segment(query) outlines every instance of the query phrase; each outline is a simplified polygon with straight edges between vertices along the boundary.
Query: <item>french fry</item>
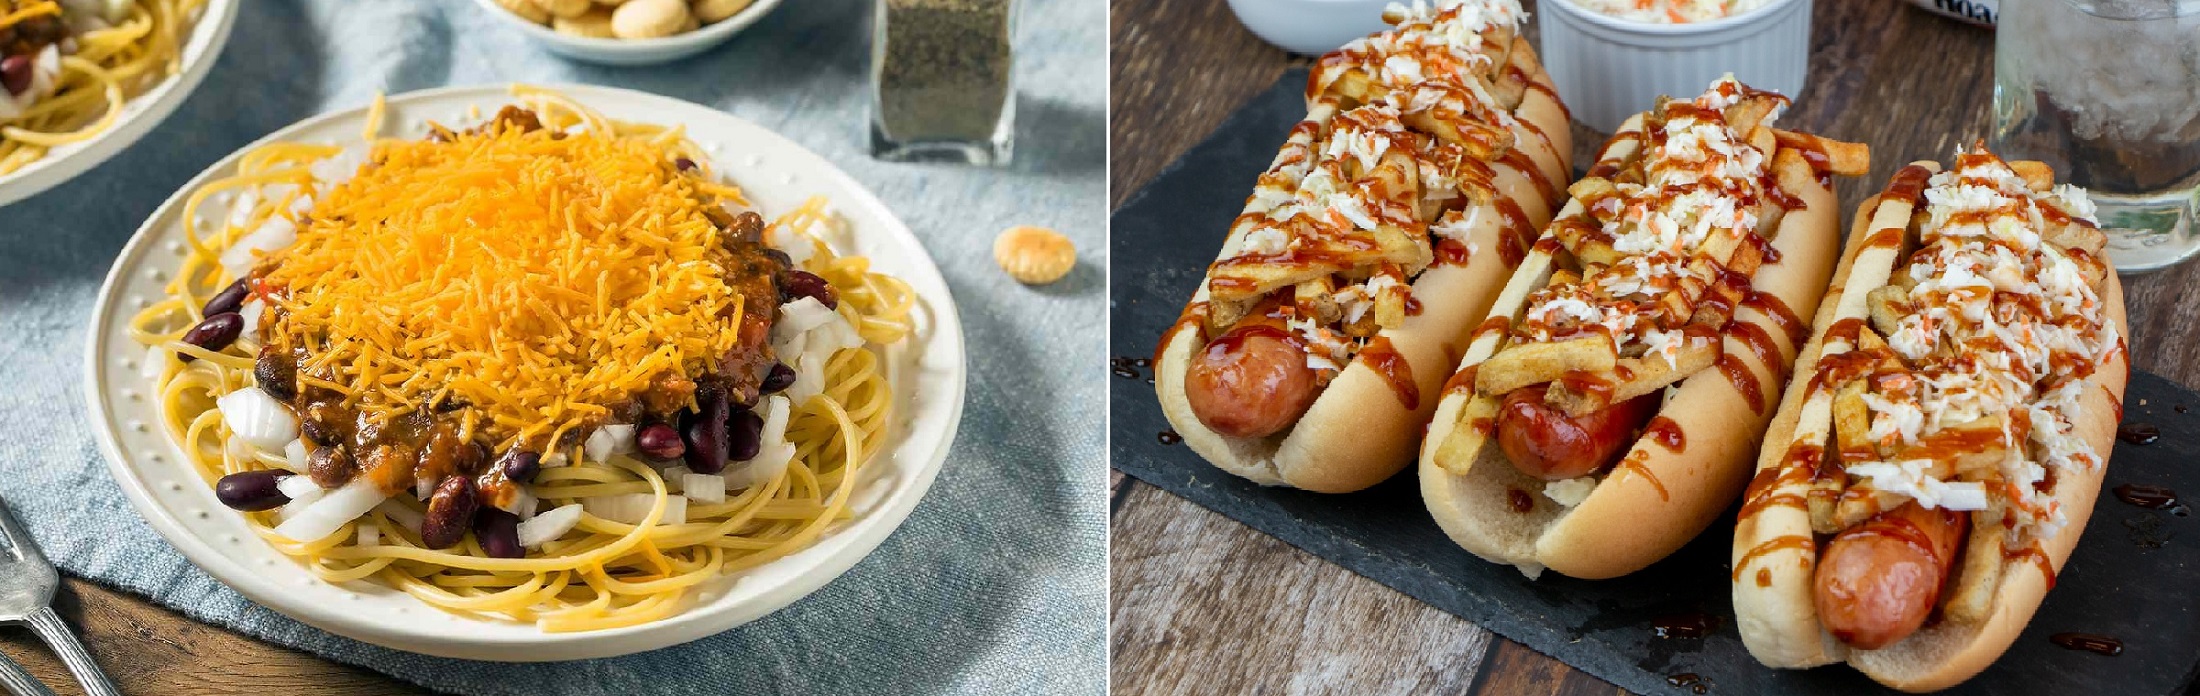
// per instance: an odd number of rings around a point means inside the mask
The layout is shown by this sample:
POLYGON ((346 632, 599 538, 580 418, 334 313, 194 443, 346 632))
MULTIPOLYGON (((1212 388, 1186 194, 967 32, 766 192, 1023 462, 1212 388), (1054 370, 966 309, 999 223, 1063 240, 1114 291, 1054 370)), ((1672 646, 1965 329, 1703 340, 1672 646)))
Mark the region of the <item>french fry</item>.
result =
POLYGON ((2054 187, 2054 173, 2051 167, 2043 162, 2029 160, 2007 161, 2006 164, 2021 178, 2026 182, 2027 187, 2035 191, 2046 191, 2054 187))
POLYGON ((1771 154, 1776 153, 1778 146, 1776 135, 1772 129, 1760 123, 1760 124, 1745 134, 1745 139, 1751 147, 1763 153, 1771 154))
POLYGON ((1417 89, 1437 92, 1444 95, 1434 108, 1408 112, 1401 115, 1401 122, 1415 129, 1434 135, 1441 142, 1462 146, 1469 155, 1483 161, 1495 161, 1516 145, 1512 130, 1466 115, 1462 107, 1453 101, 1466 99, 1465 92, 1452 88, 1442 87, 1434 83, 1426 83, 1417 89))
POLYGON ((1527 87, 1527 71, 1507 69, 1518 53, 1529 51, 1525 42, 1512 41, 1508 29, 1501 44, 1488 40, 1489 33, 1485 33, 1485 50, 1494 49, 1504 51, 1491 63, 1492 71, 1486 84, 1486 91, 1508 110, 1517 108, 1524 100, 1527 87))
POLYGON ((1483 395, 1502 395, 1521 388, 1554 380, 1569 372, 1580 371, 1607 375, 1617 368, 1617 355, 1610 340, 1602 336, 1586 336, 1562 341, 1519 343, 1495 354, 1481 365, 1476 376, 1476 388, 1483 395))
POLYGON ((1564 380, 1554 382, 1546 394, 1546 403, 1570 415, 1579 416, 1656 391, 1711 366, 1720 354, 1717 344, 1709 339, 1701 342, 1691 340, 1682 345, 1670 363, 1663 355, 1646 354, 1641 357, 1618 360, 1613 374, 1625 376, 1608 391, 1580 391, 1564 380))
POLYGON ((1762 93, 1747 93, 1735 103, 1724 110, 1725 119, 1734 132, 1740 134, 1750 134, 1776 110, 1782 107, 1787 100, 1773 95, 1762 93))
POLYGON ((1805 150, 1825 154, 1825 168, 1832 173, 1841 176, 1862 176, 1870 171, 1870 151, 1868 145, 1828 139, 1812 134, 1775 129, 1775 134, 1783 149, 1805 150))
POLYGON ((1294 286, 1294 297, 1295 303, 1302 315, 1314 318, 1317 322, 1326 325, 1342 319, 1343 309, 1334 297, 1336 289, 1332 276, 1323 276, 1301 282, 1294 286))
POLYGON ((1844 383, 1836 389, 1832 409, 1837 452, 1845 465, 1851 452, 1869 453, 1875 458, 1881 454, 1878 445, 1870 435, 1870 412, 1863 398, 1867 389, 1867 382, 1863 379, 1855 379, 1844 383))
POLYGON ((1866 294, 1866 303, 1872 327, 1880 334, 1892 335, 1898 330, 1901 317, 1909 313, 1908 291, 1892 284, 1873 289, 1866 294))
POLYGON ((1474 424, 1481 423, 1494 423, 1500 406, 1496 399, 1485 395, 1476 395, 1461 409, 1458 424, 1439 446, 1439 460, 1447 471, 1455 475, 1467 474, 1481 449, 1489 441, 1489 433, 1474 424))
POLYGON ((1976 623, 1985 621, 1991 613, 1994 596, 2002 577, 2004 566, 2003 548, 2007 533, 2001 522, 2003 516, 1998 510, 1970 511, 1971 528, 1958 570, 1943 608, 1946 617, 1959 622, 1976 623))
POLYGON ((1862 523, 1883 512, 1899 506, 1909 498, 1901 494, 1878 490, 1866 481, 1859 481, 1844 490, 1835 506, 1834 514, 1828 525, 1835 531, 1844 530, 1862 523))
POLYGON ((1927 441, 1897 449, 1889 459, 1895 461, 1930 458, 1934 461, 1935 478, 1955 477, 1974 480, 1998 470, 1999 465, 2010 455, 2009 443, 2005 439, 2007 421, 2004 414, 1995 413, 1942 429, 1929 436, 1927 441), (1961 443, 1956 447, 1937 445, 1935 441, 1961 443))
POLYGON ((1845 528, 1836 524, 1836 514, 1839 501, 1845 496, 1848 477, 1836 462, 1826 471, 1812 480, 1805 494, 1812 529, 1814 533, 1830 535, 1836 534, 1845 528))
POLYGON ((1385 264, 1378 273, 1398 280, 1396 284, 1383 288, 1373 299, 1373 314, 1378 325, 1388 328, 1392 328, 1402 325, 1407 315, 1407 303, 1411 286, 1404 284, 1403 275, 1394 264, 1385 264))
POLYGON ((2043 236, 2044 241, 2061 249, 2077 249, 2096 257, 2100 256, 2107 240, 2104 233, 2096 227, 2077 221, 2057 225, 2051 223, 2043 236))

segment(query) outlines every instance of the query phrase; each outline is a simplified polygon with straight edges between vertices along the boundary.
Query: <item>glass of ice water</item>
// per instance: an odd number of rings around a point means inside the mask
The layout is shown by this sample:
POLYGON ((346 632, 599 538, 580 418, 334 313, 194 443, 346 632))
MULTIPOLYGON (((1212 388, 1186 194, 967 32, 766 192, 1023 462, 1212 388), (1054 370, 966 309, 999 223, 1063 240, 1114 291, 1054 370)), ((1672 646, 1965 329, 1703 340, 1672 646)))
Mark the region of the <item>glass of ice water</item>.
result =
POLYGON ((2200 189, 2200 0, 2004 0, 1996 41, 1993 149, 2007 159, 2036 159, 2054 166, 2059 180, 2088 188, 2102 226, 2108 232, 2110 261, 2123 272, 2149 271, 2174 265, 2200 252, 2200 235, 2195 235, 2196 189, 2200 189))

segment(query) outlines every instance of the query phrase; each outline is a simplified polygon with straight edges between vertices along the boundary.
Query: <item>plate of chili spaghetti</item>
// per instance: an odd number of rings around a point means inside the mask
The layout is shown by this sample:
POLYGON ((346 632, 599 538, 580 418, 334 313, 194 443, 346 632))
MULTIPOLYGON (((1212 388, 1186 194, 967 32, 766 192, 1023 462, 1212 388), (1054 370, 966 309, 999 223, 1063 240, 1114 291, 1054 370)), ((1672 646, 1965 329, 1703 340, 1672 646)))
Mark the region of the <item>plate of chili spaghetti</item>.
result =
POLYGON ((90 413, 111 470, 141 514, 195 564, 257 602, 331 632, 402 650, 469 659, 562 660, 620 655, 685 642, 759 618, 819 588, 873 550, 909 513, 937 473, 960 418, 965 381, 962 337, 948 288, 914 236, 877 199, 822 158, 760 127, 703 106, 617 88, 511 86, 416 91, 303 121, 225 158, 170 197, 122 251, 95 306, 87 365, 90 413))
POLYGON ((231 32, 240 5, 234 0, 0 0, 0 207, 71 179, 127 148, 173 112, 211 70, 231 32))

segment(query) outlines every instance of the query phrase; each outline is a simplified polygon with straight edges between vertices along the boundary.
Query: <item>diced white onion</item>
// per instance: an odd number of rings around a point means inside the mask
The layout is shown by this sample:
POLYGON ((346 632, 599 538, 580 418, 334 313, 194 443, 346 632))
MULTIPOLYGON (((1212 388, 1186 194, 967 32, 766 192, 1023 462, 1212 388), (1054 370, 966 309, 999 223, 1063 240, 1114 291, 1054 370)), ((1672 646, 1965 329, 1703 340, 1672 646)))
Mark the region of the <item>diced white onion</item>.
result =
POLYGON ((326 491, 315 484, 309 478, 301 476, 291 476, 278 483, 278 487, 290 500, 277 510, 277 523, 286 522, 304 512, 325 495, 326 491), (305 485, 285 485, 295 480, 303 481, 305 485))
POLYGON ((279 491, 294 501, 311 497, 316 498, 325 493, 324 489, 308 476, 294 475, 282 478, 277 485, 279 491))
POLYGON ((822 393, 824 386, 824 359, 820 359, 813 353, 805 353, 795 359, 794 366, 797 378, 786 390, 786 397, 792 399, 794 403, 805 403, 812 397, 822 393))
POLYGON ((367 152, 364 146, 345 147, 341 152, 314 162, 308 169, 324 192, 351 179, 367 161, 367 152))
POLYGON ((558 539, 574 528, 581 518, 584 507, 580 504, 567 504, 540 514, 517 525, 517 535, 519 544, 524 547, 538 547, 547 542, 558 539))
POLYGON ((685 477, 695 472, 681 464, 664 469, 661 474, 668 491, 676 493, 684 492, 684 481, 685 477))
POLYGON ((259 325, 265 309, 265 303, 256 298, 247 300, 241 307, 240 316, 243 320, 241 336, 248 339, 256 341, 259 339, 259 325))
POLYGON ((413 493, 418 500, 425 502, 429 500, 433 493, 434 489, 440 482, 417 476, 413 493))
POLYGON ((681 477, 685 497, 696 502, 705 503, 723 503, 725 498, 727 480, 722 476, 718 475, 688 473, 681 477))
POLYGON ((282 450, 291 441, 299 438, 298 422, 285 407, 258 388, 244 388, 229 393, 217 399, 217 406, 226 425, 236 437, 259 449, 273 452, 282 450))
POLYGON ((531 486, 519 485, 516 493, 503 505, 496 508, 524 519, 534 516, 538 500, 531 490, 531 486))
POLYGON ((631 424, 612 424, 600 427, 590 434, 583 446, 583 455, 589 462, 607 462, 612 455, 633 452, 635 426, 631 424))
POLYGON ((309 473, 309 452, 307 447, 301 439, 295 439, 285 445, 283 450, 286 469, 296 474, 304 474, 309 473))
POLYGON ((357 527, 357 545, 362 546, 374 546, 379 544, 379 527, 373 524, 362 524, 357 527))
POLYGON ((784 336, 790 337, 823 325, 837 317, 837 313, 813 297, 802 297, 780 305, 778 321, 773 328, 774 337, 784 336))
POLYGON ((548 454, 540 459, 540 466, 543 468, 557 468, 564 467, 570 464, 569 458, 562 452, 548 454))
POLYGON ((378 508, 387 518, 416 533, 420 531, 424 523, 424 517, 422 513, 393 500, 379 505, 378 508))
POLYGON ((322 539, 335 532, 345 524, 374 508, 387 498, 368 477, 360 477, 345 486, 321 497, 300 513, 280 524, 275 530, 278 535, 296 541, 312 541, 322 539))
POLYGON ((296 227, 290 220, 280 215, 271 215, 260 226, 239 239, 220 255, 220 262, 232 277, 244 277, 260 258, 253 252, 271 252, 290 247, 296 240, 296 227))

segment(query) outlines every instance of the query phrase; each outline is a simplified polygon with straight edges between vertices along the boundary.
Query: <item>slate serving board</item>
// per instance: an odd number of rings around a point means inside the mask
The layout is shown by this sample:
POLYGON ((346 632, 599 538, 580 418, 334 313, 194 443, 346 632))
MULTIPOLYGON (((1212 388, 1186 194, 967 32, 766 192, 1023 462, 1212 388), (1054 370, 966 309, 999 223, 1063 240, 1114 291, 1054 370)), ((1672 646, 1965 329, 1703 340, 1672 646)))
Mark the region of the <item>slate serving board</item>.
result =
MULTIPOLYGON (((1696 675, 1712 694, 1854 694, 1886 691, 1845 666, 1786 672, 1763 667, 1747 654, 1733 625, 1728 562, 1735 511, 1675 555, 1632 576, 1608 581, 1580 581, 1550 573, 1532 582, 1512 568, 1483 562, 1448 541, 1423 508, 1413 469, 1360 494, 1327 495, 1260 487, 1211 467, 1189 449, 1160 435, 1169 428, 1150 386, 1151 371, 1130 362, 1148 356, 1194 290, 1256 179, 1303 113, 1304 70, 1294 70, 1246 106, 1129 200, 1112 218, 1113 276, 1111 446, 1115 468, 1632 691, 1659 694, 1699 693, 1681 675, 1696 675), (1661 618, 1711 616, 1712 629, 1702 638, 1658 638, 1661 618)), ((2193 608, 2200 595, 2200 520, 2180 509, 2154 510, 2125 504, 2105 489, 2079 547, 2027 630, 1993 667, 1949 693, 2200 694, 2193 681, 2200 662, 2200 625, 2193 608), (2116 658, 2059 647, 2048 636, 2064 631, 2109 635, 2124 642, 2116 658)), ((2125 421, 2159 425, 2161 438, 2150 445, 2118 444, 2105 487, 2135 482, 2200 494, 2200 414, 2185 415, 2181 406, 2200 406, 2200 396, 2154 375, 2134 374, 2125 421)))

